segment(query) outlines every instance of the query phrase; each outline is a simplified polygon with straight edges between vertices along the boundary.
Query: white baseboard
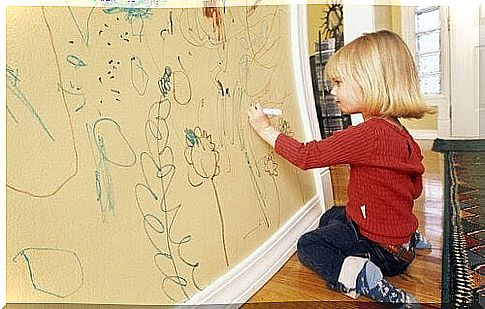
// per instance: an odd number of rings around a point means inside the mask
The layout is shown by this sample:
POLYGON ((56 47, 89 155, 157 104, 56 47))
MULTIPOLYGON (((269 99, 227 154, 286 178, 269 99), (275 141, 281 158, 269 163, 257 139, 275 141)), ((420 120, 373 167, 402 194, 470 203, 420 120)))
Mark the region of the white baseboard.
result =
POLYGON ((226 305, 225 308, 237 308, 243 304, 263 286, 288 260, 296 250, 296 244, 299 237, 307 231, 317 226, 319 218, 323 211, 320 206, 320 199, 316 196, 304 206, 270 238, 265 242, 254 252, 244 260, 228 272, 200 292, 191 297, 184 305, 207 305, 211 304, 226 305))

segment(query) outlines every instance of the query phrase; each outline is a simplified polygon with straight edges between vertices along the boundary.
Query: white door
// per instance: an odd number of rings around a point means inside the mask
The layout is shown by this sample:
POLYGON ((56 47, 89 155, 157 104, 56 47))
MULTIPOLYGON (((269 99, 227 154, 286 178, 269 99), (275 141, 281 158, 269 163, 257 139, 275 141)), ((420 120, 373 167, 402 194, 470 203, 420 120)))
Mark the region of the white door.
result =
MULTIPOLYGON (((479 79, 480 65, 479 56, 480 52, 479 43, 479 33, 480 9, 479 5, 455 5, 450 7, 450 71, 451 85, 450 89, 451 111, 451 132, 452 138, 479 138, 479 132, 480 114, 479 109, 479 79)), ((483 68, 483 59, 481 64, 483 68)))

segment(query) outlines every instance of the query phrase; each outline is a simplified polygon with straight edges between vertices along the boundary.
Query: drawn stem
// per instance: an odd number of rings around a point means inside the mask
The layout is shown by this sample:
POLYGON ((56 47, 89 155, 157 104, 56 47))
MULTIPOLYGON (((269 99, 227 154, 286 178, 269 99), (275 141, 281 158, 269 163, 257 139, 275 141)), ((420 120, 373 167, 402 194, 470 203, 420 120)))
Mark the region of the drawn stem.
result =
POLYGON ((301 196, 303 204, 305 201, 305 199, 303 191, 301 182, 298 172, 299 171, 295 168, 294 170, 299 186, 301 196))
POLYGON ((228 256, 227 252, 225 230, 225 226, 222 212, 222 208, 220 203, 218 194, 217 190, 215 186, 215 183, 213 178, 211 178, 211 183, 214 191, 219 217, 221 229, 221 233, 223 246, 225 260, 226 266, 229 266, 228 256))
POLYGON ((277 225, 278 229, 280 227, 281 219, 281 205, 280 196, 275 176, 271 176, 272 181, 275 189, 278 201, 278 210, 277 217, 278 215, 277 221, 277 225))
MULTIPOLYGON (((160 177, 160 182, 161 190, 162 194, 161 209, 164 215, 164 219, 166 228, 166 237, 167 249, 169 253, 171 262, 176 278, 181 278, 173 255, 170 236, 171 230, 171 226, 168 212, 169 212, 167 205, 166 196, 166 190, 164 182, 163 177, 160 177)), ((157 139, 157 154, 162 154, 161 153, 166 145, 161 145, 160 139, 157 139)), ((185 297, 188 299, 189 297, 185 289, 183 284, 179 284, 181 280, 177 280, 181 290, 185 297)), ((160 118, 162 117, 157 117, 157 132, 161 132, 160 129, 160 122, 163 121, 165 122, 167 120, 160 118)), ((158 155, 158 167, 162 168, 161 156, 158 155)), ((161 106, 159 103, 158 108, 158 115, 161 115, 160 110, 161 106)), ((168 143, 168 140, 165 142, 168 143)))
POLYGON ((264 224, 269 228, 270 227, 270 223, 266 213, 264 209, 267 208, 266 202, 261 191, 258 183, 252 166, 250 162, 249 156, 246 150, 247 149, 243 149, 244 152, 246 164, 249 170, 249 175, 251 176, 251 180, 253 184, 253 188, 254 188, 257 194, 258 199, 258 203, 261 214, 264 220, 264 224))

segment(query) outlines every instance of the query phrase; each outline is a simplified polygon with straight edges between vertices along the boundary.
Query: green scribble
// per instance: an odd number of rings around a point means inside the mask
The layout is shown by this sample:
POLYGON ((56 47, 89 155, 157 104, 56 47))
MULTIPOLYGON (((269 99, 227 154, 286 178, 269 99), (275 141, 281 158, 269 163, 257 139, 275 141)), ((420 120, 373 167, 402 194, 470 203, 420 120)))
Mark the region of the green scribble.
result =
POLYGON ((194 131, 190 129, 187 128, 184 130, 187 141, 189 145, 193 147, 194 146, 199 144, 199 140, 194 131))

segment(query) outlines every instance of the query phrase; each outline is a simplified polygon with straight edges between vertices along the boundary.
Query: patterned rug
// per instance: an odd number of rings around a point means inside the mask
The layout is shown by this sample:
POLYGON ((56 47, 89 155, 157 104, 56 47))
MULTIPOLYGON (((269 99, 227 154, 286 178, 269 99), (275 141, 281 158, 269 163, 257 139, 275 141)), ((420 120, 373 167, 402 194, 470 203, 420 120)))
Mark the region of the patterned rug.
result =
POLYGON ((445 174, 444 195, 445 199, 444 212, 444 220, 442 282, 442 302, 452 304, 459 308, 468 307, 483 301, 485 296, 485 212, 484 208, 485 202, 485 140, 446 140, 436 139, 432 150, 444 153, 445 163, 445 174))

